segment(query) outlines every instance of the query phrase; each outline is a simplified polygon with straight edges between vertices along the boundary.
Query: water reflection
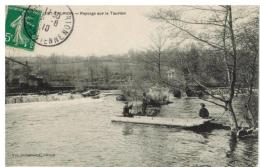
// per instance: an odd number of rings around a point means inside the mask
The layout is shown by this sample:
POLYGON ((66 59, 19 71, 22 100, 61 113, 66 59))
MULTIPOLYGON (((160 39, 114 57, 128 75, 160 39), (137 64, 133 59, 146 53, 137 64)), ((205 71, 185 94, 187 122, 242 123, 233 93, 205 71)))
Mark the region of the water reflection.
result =
MULTIPOLYGON (((202 132, 200 133, 199 133, 203 138, 208 139, 209 137, 209 133, 207 132, 202 132)), ((206 139, 206 141, 207 141, 207 140, 206 139)), ((205 142, 205 144, 206 144, 206 143, 205 142)))
POLYGON ((246 140, 242 140, 241 143, 242 141, 245 146, 245 150, 244 148, 243 151, 244 158, 249 160, 250 158, 251 157, 252 157, 254 152, 257 151, 256 148, 255 141, 253 139, 250 139, 246 140))
POLYGON ((236 162, 237 158, 235 155, 235 153, 234 153, 236 149, 237 145, 237 141, 236 134, 233 132, 230 133, 229 145, 229 149, 226 153, 226 157, 228 158, 228 166, 231 166, 236 162))
MULTIPOLYGON (((237 141, 232 138, 228 131, 221 128, 205 132, 195 132, 191 130, 153 126, 118 123, 111 123, 111 117, 121 113, 123 103, 117 102, 113 96, 104 98, 96 99, 96 100, 89 98, 66 101, 44 103, 40 109, 38 103, 6 105, 6 134, 7 138, 6 147, 7 152, 6 156, 8 165, 16 165, 53 166, 57 165, 80 166, 91 166, 95 167, 106 166, 120 166, 124 167, 135 166, 147 167, 152 166, 214 166, 220 167, 225 166, 256 166, 258 153, 257 148, 258 139, 252 140, 247 139, 237 141), (57 156, 48 159, 29 157, 19 157, 13 158, 11 155, 15 153, 55 153, 57 156)), ((197 117, 197 110, 201 101, 198 99, 176 99, 172 104, 165 106, 159 116, 164 117, 197 117)), ((214 116, 219 116, 222 111, 207 104, 210 114, 214 116)))
POLYGON ((252 167, 257 165, 257 162, 256 161, 252 161, 252 157, 253 157, 257 156, 258 146, 257 140, 259 139, 256 138, 247 138, 249 139, 241 140, 241 144, 242 142, 244 146, 244 149, 242 151, 242 156, 241 158, 248 164, 246 165, 252 167))
POLYGON ((123 127, 122 132, 123 135, 129 135, 133 134, 133 128, 131 124, 122 124, 123 127))
MULTIPOLYGON (((168 148, 169 148, 173 141, 169 140, 168 136, 169 134, 169 129, 165 128, 165 129, 159 126, 158 127, 150 126, 145 126, 137 128, 139 129, 138 133, 137 138, 139 146, 138 147, 138 151, 137 151, 142 161, 148 163, 148 166, 159 166, 163 164, 168 158, 168 161, 170 157, 166 157, 172 152, 170 152, 168 148)), ((170 151, 174 152, 176 151, 172 150, 170 151)))
POLYGON ((185 111, 189 111, 193 109, 193 105, 195 104, 192 104, 190 100, 192 99, 188 98, 185 98, 183 102, 183 110, 185 111))
POLYGON ((258 164, 257 163, 256 161, 252 161, 252 158, 257 156, 257 141, 258 139, 251 138, 245 139, 237 139, 235 134, 231 134, 230 137, 229 142, 229 146, 230 150, 226 152, 227 162, 228 160, 228 166, 241 166, 254 167, 258 164))
POLYGON ((237 146, 237 137, 235 132, 231 132, 230 137, 229 144, 230 148, 230 152, 233 153, 235 150, 237 146))

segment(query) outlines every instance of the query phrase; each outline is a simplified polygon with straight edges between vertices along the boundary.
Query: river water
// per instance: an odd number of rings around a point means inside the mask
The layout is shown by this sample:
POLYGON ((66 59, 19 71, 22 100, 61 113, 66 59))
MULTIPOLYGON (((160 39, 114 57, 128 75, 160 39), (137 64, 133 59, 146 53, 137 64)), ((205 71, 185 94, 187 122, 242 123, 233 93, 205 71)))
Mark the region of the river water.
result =
MULTIPOLYGON (((107 96, 99 99, 85 98, 61 101, 12 104, 6 104, 6 161, 7 165, 43 165, 68 166, 111 167, 167 167, 172 166, 177 167, 202 166, 225 167, 223 166, 246 167, 256 166, 258 162, 258 143, 257 139, 240 140, 236 142, 231 142, 229 131, 225 130, 214 130, 210 132, 199 133, 175 128, 117 123, 111 123, 111 117, 120 114, 123 104, 115 100, 115 96, 107 96)), ((180 99, 174 99, 174 103, 163 107, 160 117, 197 117, 200 100, 192 98, 184 98, 180 99)), ((221 108, 206 103, 212 117, 219 118, 223 123, 227 123, 224 116, 220 117, 223 112, 221 108)))

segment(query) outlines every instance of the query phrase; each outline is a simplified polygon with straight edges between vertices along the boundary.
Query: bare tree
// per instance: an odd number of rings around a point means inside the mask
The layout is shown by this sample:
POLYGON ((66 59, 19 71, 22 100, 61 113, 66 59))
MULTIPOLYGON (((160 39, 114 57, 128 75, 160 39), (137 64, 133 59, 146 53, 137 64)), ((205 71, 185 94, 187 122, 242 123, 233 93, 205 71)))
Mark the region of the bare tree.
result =
POLYGON ((167 48, 167 43, 169 40, 167 36, 162 30, 163 29, 159 29, 156 33, 151 35, 151 37, 150 37, 152 42, 151 47, 152 52, 153 52, 150 57, 149 56, 151 62, 152 62, 156 65, 157 69, 158 76, 159 80, 162 76, 161 72, 162 70, 162 57, 164 53, 165 55, 166 46, 167 48))
MULTIPOLYGON (((189 74, 190 73, 195 83, 202 87, 204 92, 211 97, 219 102, 212 101, 207 99, 202 99, 215 104, 222 107, 230 113, 232 120, 234 130, 238 130, 238 124, 236 115, 234 111, 233 104, 235 89, 237 81, 237 59, 238 55, 237 50, 237 44, 234 26, 234 22, 239 18, 234 18, 232 8, 231 6, 220 6, 216 7, 189 7, 198 12, 203 12, 204 18, 198 21, 194 21, 194 19, 188 20, 183 14, 184 10, 160 9, 159 11, 150 17, 153 19, 158 20, 170 26, 175 30, 179 30, 192 39, 203 44, 207 47, 211 47, 222 52, 223 52, 226 69, 229 91, 228 95, 220 97, 212 94, 210 89, 201 83, 197 77, 189 70, 189 74), (196 32, 196 30, 202 30, 202 32, 196 32)), ((188 64, 184 62, 184 67, 188 64)), ((189 69, 189 67, 186 68, 189 69)))
POLYGON ((151 43, 149 49, 141 55, 141 61, 144 66, 147 70, 151 72, 150 79, 151 81, 156 83, 160 82, 163 78, 163 69, 164 71, 165 67, 168 67, 168 64, 166 56, 167 55, 169 39, 167 34, 163 31, 162 27, 158 27, 156 32, 150 35, 150 36, 151 43))
POLYGON ((253 103, 254 91, 253 92, 254 87, 258 84, 257 80, 258 68, 258 59, 259 34, 258 36, 259 31, 258 24, 259 26, 259 21, 258 16, 254 17, 251 21, 246 24, 250 25, 245 27, 240 27, 241 31, 238 35, 239 46, 244 52, 245 53, 241 70, 240 71, 241 75, 241 79, 243 83, 247 88, 247 99, 245 103, 246 110, 249 117, 247 117, 249 124, 249 126, 254 126, 252 127, 257 128, 256 119, 254 115, 253 108, 257 109, 256 108, 253 103))

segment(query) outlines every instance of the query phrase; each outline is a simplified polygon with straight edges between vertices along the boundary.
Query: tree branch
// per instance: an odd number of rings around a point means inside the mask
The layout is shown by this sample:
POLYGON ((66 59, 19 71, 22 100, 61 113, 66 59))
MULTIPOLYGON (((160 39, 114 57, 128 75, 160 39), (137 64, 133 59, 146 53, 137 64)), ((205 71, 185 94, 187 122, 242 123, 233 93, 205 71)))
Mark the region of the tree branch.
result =
POLYGON ((220 50, 223 50, 223 47, 219 46, 216 44, 208 41, 197 36, 193 34, 187 30, 171 22, 167 19, 162 17, 161 15, 160 18, 161 19, 165 21, 165 22, 173 26, 186 33, 195 39, 208 45, 214 48, 216 48, 220 50))
POLYGON ((223 107, 226 111, 227 109, 228 108, 224 105, 222 105, 210 100, 200 98, 200 99, 214 104, 218 106, 223 107))

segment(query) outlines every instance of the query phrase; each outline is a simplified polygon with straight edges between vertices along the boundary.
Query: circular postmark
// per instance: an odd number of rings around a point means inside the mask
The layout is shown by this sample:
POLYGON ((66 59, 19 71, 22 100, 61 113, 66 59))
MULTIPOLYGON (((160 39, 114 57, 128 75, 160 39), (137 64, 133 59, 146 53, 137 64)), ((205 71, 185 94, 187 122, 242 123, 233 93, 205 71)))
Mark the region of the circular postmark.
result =
POLYGON ((74 22, 75 22, 73 13, 70 7, 68 6, 29 6, 26 10, 24 18, 24 27, 25 31, 27 34, 31 39, 33 41, 39 45, 49 47, 51 47, 59 45, 68 39, 72 32, 74 27, 74 22), (40 16, 38 20, 33 17, 36 13, 40 13, 40 16))

